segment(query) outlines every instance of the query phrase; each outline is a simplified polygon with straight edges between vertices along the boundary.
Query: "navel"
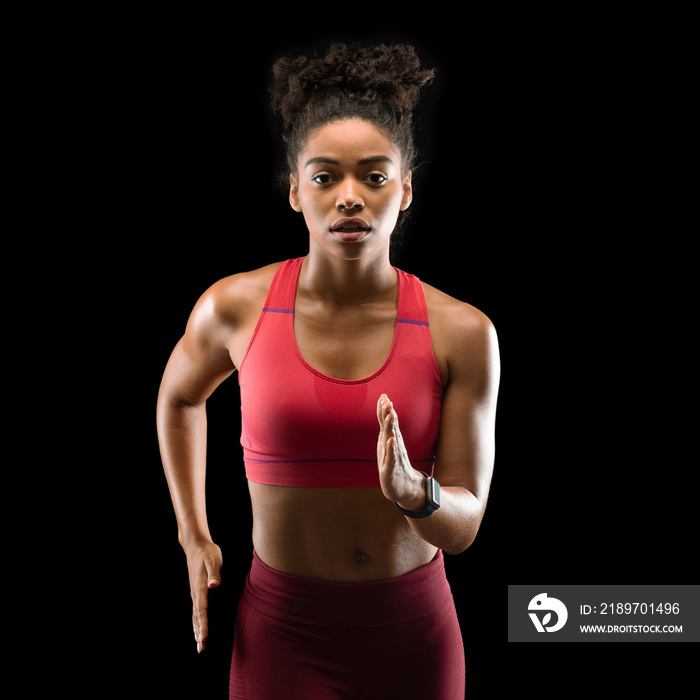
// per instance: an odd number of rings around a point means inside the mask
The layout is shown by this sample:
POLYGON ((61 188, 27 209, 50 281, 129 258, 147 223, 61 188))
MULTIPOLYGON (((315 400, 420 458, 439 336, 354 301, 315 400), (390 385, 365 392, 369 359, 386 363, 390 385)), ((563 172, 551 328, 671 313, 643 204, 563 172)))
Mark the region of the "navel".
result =
POLYGON ((359 549, 355 551, 355 559, 358 564, 363 565, 369 563, 369 558, 368 554, 363 551, 359 549))

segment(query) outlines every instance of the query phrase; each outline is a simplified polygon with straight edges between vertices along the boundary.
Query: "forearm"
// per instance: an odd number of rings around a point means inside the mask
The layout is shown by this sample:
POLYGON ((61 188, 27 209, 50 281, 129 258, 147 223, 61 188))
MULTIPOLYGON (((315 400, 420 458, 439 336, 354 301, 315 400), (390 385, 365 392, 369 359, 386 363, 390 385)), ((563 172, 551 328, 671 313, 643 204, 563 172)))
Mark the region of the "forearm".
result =
POLYGON ((158 403, 157 416, 158 435, 162 461, 178 525, 178 539, 183 547, 197 541, 205 542, 211 540, 207 520, 205 490, 207 423, 205 404, 189 405, 179 402, 165 392, 161 392, 158 403))
MULTIPOLYGON (((458 486, 440 486, 440 508, 429 516, 418 519, 405 516, 412 528, 422 539, 452 555, 461 553, 471 545, 475 538, 483 516, 484 508, 477 498, 468 489, 458 486)), ((416 490, 413 496, 398 503, 407 510, 419 512, 425 505, 425 490, 416 490)), ((422 488, 422 482, 418 485, 422 488)))

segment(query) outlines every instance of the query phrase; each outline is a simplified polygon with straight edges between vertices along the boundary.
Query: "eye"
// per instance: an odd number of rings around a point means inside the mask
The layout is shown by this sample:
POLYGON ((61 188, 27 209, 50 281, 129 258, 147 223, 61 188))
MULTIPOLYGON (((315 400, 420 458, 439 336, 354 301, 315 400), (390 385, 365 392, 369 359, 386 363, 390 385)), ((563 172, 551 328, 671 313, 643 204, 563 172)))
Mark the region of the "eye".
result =
POLYGON ((332 179, 331 175, 326 173, 315 175, 312 179, 312 181, 322 185, 324 184, 328 184, 332 179))
POLYGON ((382 184, 387 181, 387 177, 380 173, 372 173, 365 178, 373 184, 382 184))

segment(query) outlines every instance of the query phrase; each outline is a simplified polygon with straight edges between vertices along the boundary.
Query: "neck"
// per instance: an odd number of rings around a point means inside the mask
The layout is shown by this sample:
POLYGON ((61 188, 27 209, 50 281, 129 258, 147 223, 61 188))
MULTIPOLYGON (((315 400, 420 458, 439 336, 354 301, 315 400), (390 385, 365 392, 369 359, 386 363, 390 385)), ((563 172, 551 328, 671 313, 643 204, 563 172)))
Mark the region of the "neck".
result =
POLYGON ((394 295, 398 283, 396 271, 390 262, 388 254, 372 259, 345 260, 320 254, 312 248, 304 261, 300 275, 299 284, 309 296, 342 306, 356 305, 381 300, 394 295))

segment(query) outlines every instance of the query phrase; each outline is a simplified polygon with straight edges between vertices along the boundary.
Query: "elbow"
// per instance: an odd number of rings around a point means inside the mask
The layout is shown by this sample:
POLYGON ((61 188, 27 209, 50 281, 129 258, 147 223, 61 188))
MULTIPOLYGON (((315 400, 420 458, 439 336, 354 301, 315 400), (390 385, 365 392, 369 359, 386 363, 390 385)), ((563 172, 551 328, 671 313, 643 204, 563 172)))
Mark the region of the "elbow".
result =
POLYGON ((194 398, 181 386, 170 381, 165 375, 159 388, 156 403, 156 414, 164 414, 170 411, 187 411, 201 408, 205 406, 206 400, 199 398, 194 398))
POLYGON ((177 392, 162 387, 156 402, 156 425, 159 436, 171 429, 180 429, 186 426, 190 427, 199 422, 206 419, 206 403, 192 401, 177 392))
POLYGON ((451 556, 455 556, 460 554, 464 552, 468 547, 468 545, 463 547, 455 546, 443 547, 443 552, 451 556))
POLYGON ((460 489, 450 489, 450 498, 446 508, 441 550, 452 556, 464 553, 474 542, 481 524, 485 509, 485 503, 481 502, 472 492, 462 486, 460 489))
POLYGON ((460 537, 452 539, 448 542, 442 548, 445 553, 449 555, 454 556, 461 554, 467 550, 471 546, 475 539, 476 535, 476 531, 471 532, 467 531, 460 537))
POLYGON ((186 397, 175 394, 161 391, 159 394, 157 402, 157 413, 163 413, 171 410, 178 411, 189 411, 195 409, 202 409, 205 405, 205 401, 194 401, 186 397))

